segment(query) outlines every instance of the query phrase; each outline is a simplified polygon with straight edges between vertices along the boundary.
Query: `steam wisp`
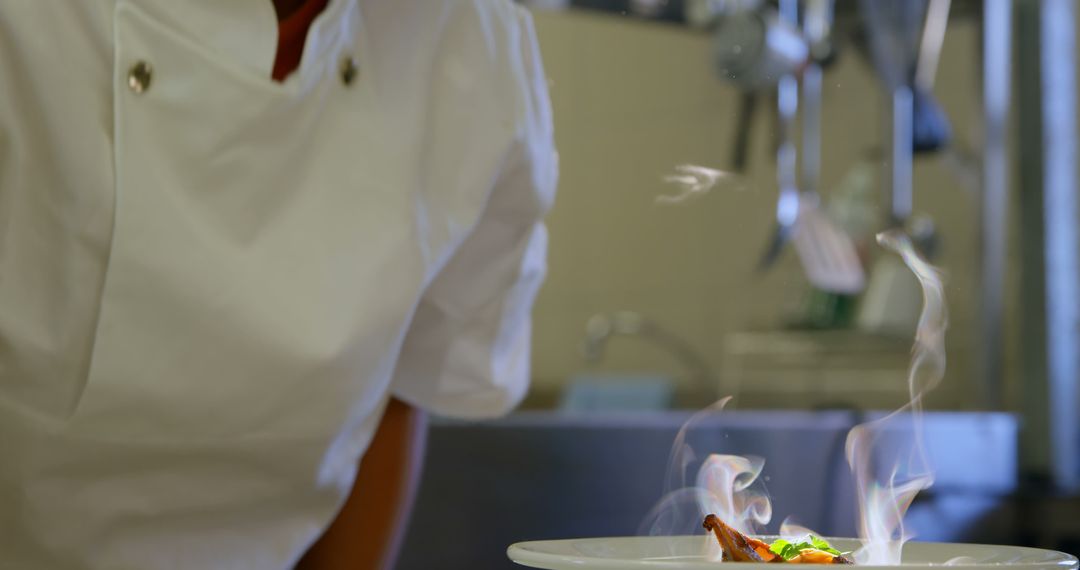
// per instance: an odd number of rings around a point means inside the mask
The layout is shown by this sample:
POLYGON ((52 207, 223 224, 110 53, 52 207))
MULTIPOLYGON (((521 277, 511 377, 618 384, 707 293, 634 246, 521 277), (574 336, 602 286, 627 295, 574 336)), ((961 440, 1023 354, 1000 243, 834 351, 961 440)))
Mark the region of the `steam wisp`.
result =
POLYGON ((699 509, 702 514, 715 514, 729 526, 744 534, 753 534, 759 525, 765 525, 770 521, 772 513, 771 503, 767 495, 752 488, 762 471, 765 460, 759 457, 746 457, 734 455, 714 454, 708 457, 699 472, 697 481, 699 509))
POLYGON ((691 198, 703 195, 721 182, 732 177, 733 173, 698 165, 684 164, 676 167, 675 173, 665 176, 663 180, 676 186, 678 191, 674 194, 664 194, 656 197, 656 204, 675 204, 683 202, 691 198))
POLYGON ((856 484, 859 512, 859 534, 864 546, 853 554, 857 564, 895 565, 900 563, 903 544, 911 537, 904 532, 903 517, 917 494, 933 484, 933 473, 926 456, 923 439, 922 412, 924 395, 939 384, 944 374, 946 364, 944 338, 948 320, 944 297, 942 274, 919 255, 908 236, 900 231, 894 230, 877 235, 879 245, 899 255, 919 280, 924 301, 915 338, 908 378, 910 401, 903 407, 882 419, 857 426, 850 431, 846 444, 846 453, 856 484), (904 419, 912 433, 912 445, 906 458, 897 457, 885 477, 876 477, 874 452, 879 449, 878 440, 887 431, 895 431, 899 426, 904 419))
MULTIPOLYGON (((639 533, 654 536, 687 535, 701 533, 701 522, 705 514, 715 514, 731 527, 746 534, 753 534, 770 521, 772 513, 770 502, 758 479, 765 462, 763 458, 721 454, 712 454, 700 461, 687 440, 691 430, 706 417, 721 411, 731 399, 730 395, 691 417, 682 427, 676 436, 669 463, 664 496, 643 523, 639 533), (696 468, 697 475, 692 483, 689 479, 689 475, 696 468)), ((714 541, 706 541, 706 556, 719 560, 721 552, 714 541)))
MULTIPOLYGON (((862 547, 851 556, 858 565, 900 565, 903 544, 911 538, 904 530, 903 517, 917 494, 932 485, 934 478, 925 450, 922 417, 924 396, 942 381, 946 365, 944 340, 948 322, 941 272, 922 258, 907 235, 898 229, 877 235, 879 245, 899 256, 918 279, 922 290, 923 300, 908 373, 909 400, 904 406, 884 417, 852 428, 846 440, 846 456, 854 477, 858 502, 858 526, 862 547), (903 453, 896 453, 885 469, 878 469, 883 453, 902 440, 906 441, 903 453), (896 435, 911 435, 906 440, 896 435)), ((715 514, 729 526, 742 533, 752 535, 771 520, 772 508, 769 499, 758 483, 765 461, 761 458, 713 453, 704 460, 691 487, 686 474, 699 461, 687 440, 689 431, 706 415, 721 411, 731 398, 727 397, 692 417, 677 433, 670 460, 665 496, 640 530, 651 535, 675 535, 700 533, 700 522, 705 514, 715 514)), ((818 534, 787 519, 780 527, 780 536, 790 540, 818 534)), ((715 541, 706 541, 712 557, 719 560, 719 551, 715 541)))
POLYGON ((793 542, 798 542, 809 535, 818 536, 822 536, 821 534, 795 522, 793 518, 789 516, 782 521, 779 532, 780 538, 793 542))

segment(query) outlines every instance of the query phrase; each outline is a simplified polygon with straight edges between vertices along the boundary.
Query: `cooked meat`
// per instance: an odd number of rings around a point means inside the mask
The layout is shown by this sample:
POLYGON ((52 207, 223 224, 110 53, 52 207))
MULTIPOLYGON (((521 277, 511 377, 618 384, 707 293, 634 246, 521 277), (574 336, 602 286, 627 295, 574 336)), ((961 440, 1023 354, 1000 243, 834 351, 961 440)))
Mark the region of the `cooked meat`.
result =
POLYGON ((722 522, 717 516, 711 514, 705 517, 703 527, 713 532, 720 544, 723 551, 724 559, 740 562, 770 562, 779 557, 770 551, 766 543, 746 536, 722 522))
POLYGON ((705 517, 703 526, 715 535, 723 551, 722 559, 726 561, 747 562, 793 563, 816 564, 853 564, 848 558, 814 548, 805 548, 798 551, 798 555, 785 559, 771 550, 770 545, 762 541, 745 535, 727 525, 714 514, 710 514, 705 517))

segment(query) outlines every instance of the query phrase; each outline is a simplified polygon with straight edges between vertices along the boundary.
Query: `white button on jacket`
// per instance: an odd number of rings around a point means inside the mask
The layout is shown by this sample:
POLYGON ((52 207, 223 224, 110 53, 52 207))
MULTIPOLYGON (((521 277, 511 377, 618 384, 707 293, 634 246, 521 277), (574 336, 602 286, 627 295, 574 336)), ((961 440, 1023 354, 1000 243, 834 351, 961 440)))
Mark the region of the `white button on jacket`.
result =
POLYGON ((552 203, 557 171, 546 86, 530 20, 507 0, 333 0, 311 28, 300 69, 280 85, 270 79, 278 29, 270 0, 37 0, 0 3, 0 567, 22 570, 288 569, 332 519, 351 485, 357 464, 391 395, 441 414, 479 418, 504 413, 520 399, 527 385, 531 303, 544 274, 545 232, 540 220, 552 203))

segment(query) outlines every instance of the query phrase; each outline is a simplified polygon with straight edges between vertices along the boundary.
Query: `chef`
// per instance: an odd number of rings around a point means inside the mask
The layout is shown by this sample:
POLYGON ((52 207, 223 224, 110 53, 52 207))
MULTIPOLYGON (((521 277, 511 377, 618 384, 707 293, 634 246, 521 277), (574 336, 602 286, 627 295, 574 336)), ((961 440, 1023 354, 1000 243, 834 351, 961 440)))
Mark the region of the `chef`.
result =
POLYGON ((534 32, 526 14, 507 0, 14 0, 0 2, 0 568, 23 570, 289 569, 374 568, 351 547, 367 537, 340 530, 340 521, 382 521, 383 511, 362 509, 401 492, 382 459, 403 462, 418 425, 414 408, 469 419, 506 413, 523 396, 529 372, 530 307, 543 276, 546 244, 541 218, 552 204, 557 171, 548 98, 534 32))

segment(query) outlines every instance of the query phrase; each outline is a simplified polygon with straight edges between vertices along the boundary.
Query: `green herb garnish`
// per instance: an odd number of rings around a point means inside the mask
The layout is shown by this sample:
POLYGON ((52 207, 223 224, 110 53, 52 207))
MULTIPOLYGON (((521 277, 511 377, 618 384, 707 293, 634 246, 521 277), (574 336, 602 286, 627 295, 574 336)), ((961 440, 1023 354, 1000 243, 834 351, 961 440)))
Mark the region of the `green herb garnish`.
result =
POLYGON ((827 541, 809 534, 801 541, 793 543, 783 539, 779 539, 773 542, 770 546, 770 551, 780 556, 785 560, 789 560, 799 555, 803 550, 810 549, 815 549, 823 551, 836 556, 842 556, 841 552, 832 547, 827 541))
POLYGON ((770 551, 786 560, 793 558, 799 554, 800 546, 809 547, 806 543, 793 544, 783 539, 778 539, 770 545, 770 551))
POLYGON ((842 556, 841 552, 834 548, 826 541, 818 537, 810 535, 810 539, 815 548, 822 551, 827 552, 836 556, 842 556))

